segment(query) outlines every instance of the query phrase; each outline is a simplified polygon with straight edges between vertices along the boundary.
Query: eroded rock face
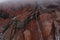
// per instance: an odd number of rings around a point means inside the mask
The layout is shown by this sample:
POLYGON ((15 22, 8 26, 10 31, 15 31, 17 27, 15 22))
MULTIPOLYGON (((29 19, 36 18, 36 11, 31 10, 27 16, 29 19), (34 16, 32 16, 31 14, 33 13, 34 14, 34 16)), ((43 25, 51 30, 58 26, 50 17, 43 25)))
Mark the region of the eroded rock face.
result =
POLYGON ((51 5, 50 6, 49 5, 46 7, 46 9, 42 10, 42 8, 39 5, 37 6, 37 4, 33 6, 33 5, 31 5, 29 4, 29 5, 28 4, 23 6, 22 8, 21 7, 19 8, 18 6, 15 10, 13 7, 12 8, 7 8, 7 9, 5 9, 3 8, 3 9, 0 9, 1 10, 0 13, 2 14, 0 15, 0 33, 4 34, 2 35, 3 38, 2 39, 4 38, 5 40, 60 40, 60 25, 59 24, 60 24, 60 14, 59 14, 60 13, 60 10, 59 7, 57 5, 54 6, 53 4, 53 7, 51 5), (56 7, 55 7, 56 6, 56 7), (54 8, 53 8, 54 7, 54 8))

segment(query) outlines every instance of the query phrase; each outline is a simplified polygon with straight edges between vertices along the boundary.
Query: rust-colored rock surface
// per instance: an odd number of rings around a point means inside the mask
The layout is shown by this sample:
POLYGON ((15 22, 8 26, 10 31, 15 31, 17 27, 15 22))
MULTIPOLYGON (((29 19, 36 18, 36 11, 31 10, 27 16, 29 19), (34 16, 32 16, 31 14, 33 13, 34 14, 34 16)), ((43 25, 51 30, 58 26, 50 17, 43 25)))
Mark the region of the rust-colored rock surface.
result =
POLYGON ((15 7, 9 8, 1 8, 0 11, 0 40, 60 40, 60 16, 59 12, 60 14, 60 9, 57 7, 54 8, 50 7, 52 8, 48 7, 47 8, 43 10, 40 8, 41 7, 36 5, 34 6, 29 4, 28 6, 28 4, 22 7, 20 7, 14 8, 15 7))

